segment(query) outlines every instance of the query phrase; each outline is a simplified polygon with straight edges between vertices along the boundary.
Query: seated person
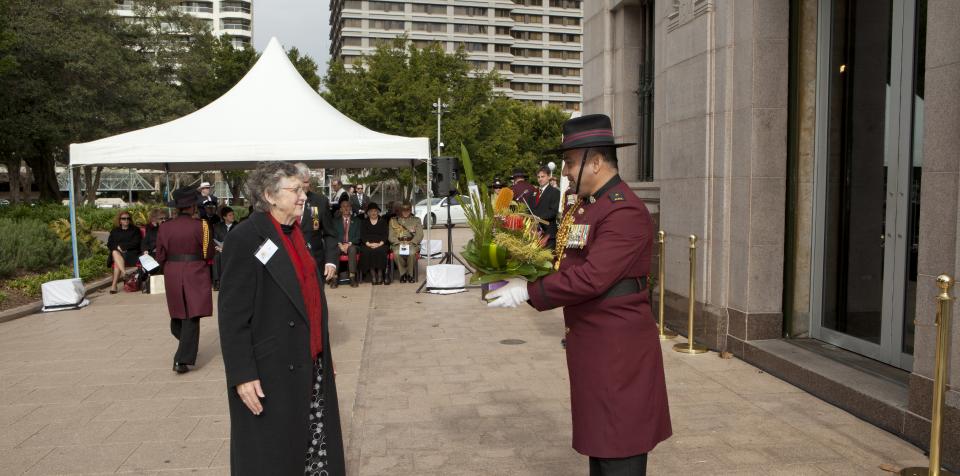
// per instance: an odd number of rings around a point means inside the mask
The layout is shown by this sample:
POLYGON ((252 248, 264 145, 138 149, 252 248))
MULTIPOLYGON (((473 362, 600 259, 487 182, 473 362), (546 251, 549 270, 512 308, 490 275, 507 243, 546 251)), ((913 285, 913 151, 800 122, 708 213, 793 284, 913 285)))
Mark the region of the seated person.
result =
MULTIPOLYGON (((168 216, 164 209, 152 209, 149 214, 149 222, 145 227, 145 232, 140 249, 142 255, 147 255, 156 258, 156 239, 160 225, 167 220, 168 216)), ((140 281, 141 289, 144 293, 149 293, 149 275, 162 274, 161 268, 158 267, 150 271, 142 269, 138 272, 138 281, 140 281)))
POLYGON ((127 266, 135 266, 140 253, 142 237, 140 229, 132 224, 131 214, 122 209, 115 218, 115 226, 111 231, 108 238, 107 246, 109 253, 107 260, 107 265, 113 268, 113 278, 109 293, 117 294, 117 284, 127 266))
MULTIPOLYGON (((339 202, 339 210, 333 220, 334 238, 336 239, 340 254, 348 256, 348 267, 351 287, 357 287, 358 283, 356 274, 357 270, 357 262, 356 257, 360 240, 359 233, 360 227, 353 217, 353 211, 349 198, 345 197, 339 202)), ((335 278, 331 284, 331 288, 336 288, 338 284, 335 278)))
POLYGON ((384 280, 385 271, 388 264, 388 222, 381 217, 378 204, 374 202, 369 202, 366 207, 366 213, 367 219, 361 222, 359 226, 359 235, 361 243, 360 270, 364 273, 371 273, 371 282, 375 285, 390 283, 384 280))
POLYGON ((411 203, 405 200, 400 206, 398 216, 392 219, 389 226, 389 239, 400 277, 399 282, 413 282, 413 274, 417 265, 416 256, 419 251, 419 247, 423 237, 423 229, 420 220, 413 216, 411 203), (409 254, 401 255, 401 245, 408 246, 409 254))

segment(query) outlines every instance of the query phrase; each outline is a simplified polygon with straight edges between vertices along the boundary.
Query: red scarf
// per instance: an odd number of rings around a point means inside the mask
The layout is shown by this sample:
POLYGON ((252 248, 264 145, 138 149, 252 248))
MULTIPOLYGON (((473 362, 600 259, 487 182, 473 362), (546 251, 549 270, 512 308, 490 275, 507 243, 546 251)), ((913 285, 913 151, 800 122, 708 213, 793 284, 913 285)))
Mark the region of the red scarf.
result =
POLYGON ((283 232, 280 223, 269 214, 270 218, 282 240, 284 247, 294 266, 300 286, 301 292, 309 322, 311 355, 314 359, 323 351, 322 324, 322 300, 315 261, 307 248, 298 221, 294 222, 292 232, 288 234, 283 232))

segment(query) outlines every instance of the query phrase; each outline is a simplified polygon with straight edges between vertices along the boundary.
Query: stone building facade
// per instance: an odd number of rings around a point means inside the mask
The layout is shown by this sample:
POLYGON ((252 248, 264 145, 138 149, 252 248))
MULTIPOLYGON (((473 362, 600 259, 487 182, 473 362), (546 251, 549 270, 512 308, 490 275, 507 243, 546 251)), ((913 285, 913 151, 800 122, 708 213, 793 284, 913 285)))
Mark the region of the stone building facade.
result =
MULTIPOLYGON (((603 112, 612 116, 618 139, 640 144, 620 151, 620 172, 659 213, 659 227, 666 232, 666 307, 669 326, 685 334, 689 279, 689 235, 697 235, 695 339, 716 350, 725 350, 926 449, 928 445, 936 331, 936 276, 943 273, 957 277, 960 264, 960 61, 960 2, 949 0, 602 0, 584 3, 584 114, 603 112)), ((949 468, 960 467, 960 325, 953 323, 952 344, 942 453, 949 468)))

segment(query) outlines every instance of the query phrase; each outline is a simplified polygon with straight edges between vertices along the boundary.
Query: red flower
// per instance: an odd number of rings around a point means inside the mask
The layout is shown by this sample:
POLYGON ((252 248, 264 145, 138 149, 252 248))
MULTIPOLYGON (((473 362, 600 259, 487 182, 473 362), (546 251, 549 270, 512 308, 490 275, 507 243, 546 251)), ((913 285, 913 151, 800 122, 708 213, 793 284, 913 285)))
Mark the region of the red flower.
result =
POLYGON ((504 218, 504 228, 511 230, 518 231, 524 229, 524 221, 522 216, 516 215, 509 215, 504 218))

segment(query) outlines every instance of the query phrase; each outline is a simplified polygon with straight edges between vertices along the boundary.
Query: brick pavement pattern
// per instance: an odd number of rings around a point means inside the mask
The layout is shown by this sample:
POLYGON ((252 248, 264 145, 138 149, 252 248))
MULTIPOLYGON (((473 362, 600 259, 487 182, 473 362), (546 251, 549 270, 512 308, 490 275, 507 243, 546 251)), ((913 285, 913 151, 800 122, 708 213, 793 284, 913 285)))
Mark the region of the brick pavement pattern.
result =
MULTIPOLYGON (((390 286, 328 289, 332 337, 350 475, 585 475, 587 461, 570 448, 570 414, 565 357, 559 343, 564 329, 560 312, 538 313, 531 308, 487 311, 477 291, 445 296, 414 294, 417 285, 396 283, 390 286), (517 346, 500 343, 509 338, 525 341, 517 346)), ((223 369, 214 317, 202 320, 198 369, 180 376, 170 371, 176 342, 170 335, 164 296, 101 293, 93 296, 92 305, 82 310, 29 316, 0 325, 0 474, 99 474, 228 475, 229 426, 223 369)), ((737 359, 719 359, 715 353, 693 356, 672 352, 668 341, 663 346, 675 435, 651 453, 649 474, 758 475, 887 474, 879 465, 926 465, 924 454, 913 446, 737 359)), ((459 240, 467 235, 464 229, 456 229, 459 240)))

